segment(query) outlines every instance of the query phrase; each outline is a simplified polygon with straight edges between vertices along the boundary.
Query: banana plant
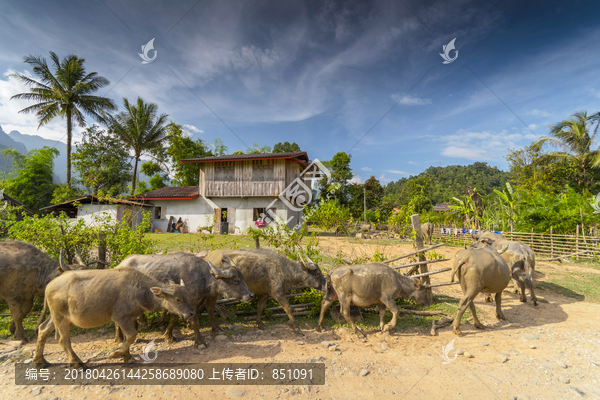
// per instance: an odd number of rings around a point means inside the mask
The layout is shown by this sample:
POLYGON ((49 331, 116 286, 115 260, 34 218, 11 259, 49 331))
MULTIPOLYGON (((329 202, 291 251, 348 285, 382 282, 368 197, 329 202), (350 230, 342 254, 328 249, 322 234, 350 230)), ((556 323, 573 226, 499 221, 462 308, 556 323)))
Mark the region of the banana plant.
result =
POLYGON ((480 222, 476 210, 476 206, 474 202, 471 197, 465 196, 464 198, 460 198, 454 197, 451 200, 452 204, 449 208, 458 212, 459 215, 464 215, 465 221, 466 226, 473 224, 475 228, 479 228, 480 222))
POLYGON ((513 223, 513 218, 515 214, 516 195, 512 187, 509 182, 505 183, 506 188, 501 192, 496 189, 493 190, 498 196, 500 200, 502 205, 508 213, 509 222, 513 223))

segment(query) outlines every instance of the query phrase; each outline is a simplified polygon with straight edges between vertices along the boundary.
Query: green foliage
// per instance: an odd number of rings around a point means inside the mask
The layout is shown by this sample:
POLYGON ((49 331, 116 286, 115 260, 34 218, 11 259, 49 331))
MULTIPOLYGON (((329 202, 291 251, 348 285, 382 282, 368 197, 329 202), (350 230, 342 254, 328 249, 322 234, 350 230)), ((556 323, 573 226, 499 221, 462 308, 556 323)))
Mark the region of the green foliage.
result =
POLYGON ((337 152, 332 159, 333 160, 323 162, 323 165, 331 172, 331 177, 329 180, 325 175, 319 182, 320 197, 323 201, 328 194, 332 196, 337 203, 345 205, 348 203, 348 195, 349 185, 348 181, 354 177, 350 166, 351 156, 343 152, 337 152))
POLYGON ((130 156, 115 133, 101 129, 95 125, 83 132, 82 141, 76 144, 76 151, 72 154, 73 166, 78 174, 77 184, 82 186, 86 189, 78 192, 96 195, 101 191, 109 196, 117 196, 125 192, 127 188, 127 182, 132 173, 130 162, 130 156))
POLYGON ((222 139, 216 137, 212 143, 212 153, 216 156, 221 156, 227 154, 228 148, 224 143, 222 139))
POLYGON ((378 250, 375 250, 375 251, 370 261, 373 263, 377 262, 381 262, 387 260, 387 257, 382 253, 378 250))
POLYGON ((256 142, 253 142, 253 145, 246 150, 246 154, 258 154, 271 153, 272 151, 271 147, 267 145, 261 146, 256 142))
MULTIPOLYGON (((290 229, 285 223, 285 221, 275 221, 262 228, 257 228, 249 227, 248 234, 254 239, 258 239, 265 242, 269 245, 283 252, 289 258, 295 260, 299 260, 298 252, 305 237, 309 233, 305 224, 297 228, 290 229)), ((305 252, 313 261, 317 262, 321 252, 318 248, 318 238, 314 232, 308 237, 308 241, 305 246, 305 252)))
POLYGON ((68 201, 76 199, 85 196, 77 187, 73 186, 69 186, 65 184, 60 184, 62 185, 57 185, 56 189, 54 190, 53 195, 51 200, 51 204, 59 204, 68 201))
POLYGON ((272 152, 274 153, 295 152, 300 152, 301 150, 298 144, 294 142, 290 144, 290 143, 286 141, 286 142, 282 143, 280 142, 276 144, 273 148, 272 152))
POLYGON ((6 192, 34 210, 47 206, 52 199, 53 193, 56 187, 53 183, 53 174, 54 158, 60 153, 54 148, 45 147, 32 150, 25 156, 20 155, 14 159, 15 169, 3 183, 6 192))
POLYGON ((185 135, 181 126, 173 123, 170 126, 170 133, 168 141, 168 147, 165 151, 170 160, 170 171, 173 175, 173 183, 177 186, 195 186, 199 184, 198 164, 190 163, 180 163, 179 161, 185 159, 200 158, 214 155, 202 139, 193 140, 185 135))
POLYGON ((348 225, 352 218, 349 210, 346 206, 337 205, 333 198, 322 202, 310 208, 307 207, 304 216, 305 220, 313 223, 320 229, 325 230, 334 229, 343 231, 348 234, 348 225))

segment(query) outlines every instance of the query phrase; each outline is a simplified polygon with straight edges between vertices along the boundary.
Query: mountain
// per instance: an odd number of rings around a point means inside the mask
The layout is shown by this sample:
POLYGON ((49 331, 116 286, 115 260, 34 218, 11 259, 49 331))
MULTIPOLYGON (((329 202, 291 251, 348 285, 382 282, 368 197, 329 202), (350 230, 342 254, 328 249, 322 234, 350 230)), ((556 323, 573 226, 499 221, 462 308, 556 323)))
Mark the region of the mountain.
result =
MULTIPOLYGON (((0 150, 7 149, 15 149, 20 152, 27 153, 27 149, 25 145, 12 139, 10 136, 3 131, 0 125, 0 150)), ((12 172, 12 163, 6 164, 6 158, 2 155, 0 155, 0 166, 2 173, 7 172, 12 172)))
POLYGON ((60 155, 54 159, 54 183, 59 183, 66 182, 66 166, 67 162, 66 153, 66 144, 59 141, 46 139, 37 135, 33 135, 23 134, 17 131, 11 131, 7 136, 14 141, 23 145, 30 150, 40 148, 45 146, 50 147, 55 147, 60 153, 60 155))

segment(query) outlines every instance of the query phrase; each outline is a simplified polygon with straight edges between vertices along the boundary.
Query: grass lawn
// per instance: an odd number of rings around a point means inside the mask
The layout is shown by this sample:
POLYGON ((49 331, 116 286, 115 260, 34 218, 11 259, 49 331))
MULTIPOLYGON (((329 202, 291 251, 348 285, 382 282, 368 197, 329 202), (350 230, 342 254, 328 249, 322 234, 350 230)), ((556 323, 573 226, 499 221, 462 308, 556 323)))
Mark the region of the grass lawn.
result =
POLYGON ((249 235, 235 235, 191 234, 167 233, 151 233, 146 235, 154 241, 157 253, 171 253, 185 251, 199 252, 200 251, 212 250, 218 248, 255 248, 254 240, 249 235))

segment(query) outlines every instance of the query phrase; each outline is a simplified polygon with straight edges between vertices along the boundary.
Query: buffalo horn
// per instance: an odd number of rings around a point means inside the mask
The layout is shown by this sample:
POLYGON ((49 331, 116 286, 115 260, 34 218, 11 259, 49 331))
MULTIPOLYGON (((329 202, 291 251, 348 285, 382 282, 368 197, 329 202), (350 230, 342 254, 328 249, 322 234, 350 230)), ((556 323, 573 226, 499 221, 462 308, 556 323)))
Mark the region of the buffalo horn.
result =
POLYGON ((183 279, 180 279, 180 285, 181 287, 185 287, 185 285, 183 279))
POLYGON ((309 257, 306 253, 302 250, 303 259, 304 258, 309 262, 306 262, 306 265, 308 269, 314 270, 318 269, 318 267, 309 257))
POLYGON ((206 260, 208 263, 211 270, 217 279, 218 278, 229 278, 233 277, 233 272, 231 271, 225 271, 222 269, 217 267, 213 264, 210 261, 206 260))
POLYGON ((169 289, 161 288, 161 292, 166 293, 172 295, 176 292, 175 291, 171 289, 169 289))
POLYGON ((67 264, 66 265, 64 258, 63 251, 61 248, 60 252, 59 263, 59 269, 63 272, 71 270, 67 264))
POLYGON ((75 256, 76 260, 80 266, 86 266, 86 265, 83 261, 78 251, 77 247, 75 247, 75 256))

